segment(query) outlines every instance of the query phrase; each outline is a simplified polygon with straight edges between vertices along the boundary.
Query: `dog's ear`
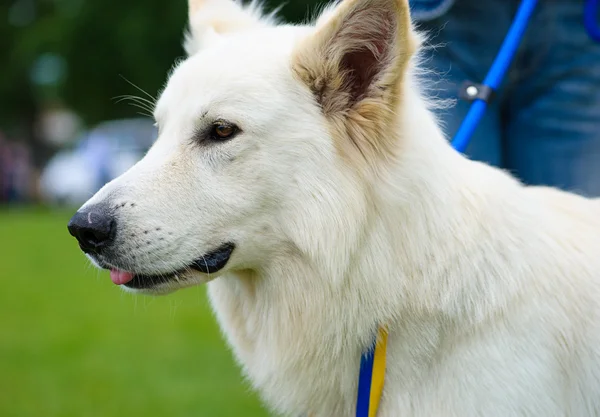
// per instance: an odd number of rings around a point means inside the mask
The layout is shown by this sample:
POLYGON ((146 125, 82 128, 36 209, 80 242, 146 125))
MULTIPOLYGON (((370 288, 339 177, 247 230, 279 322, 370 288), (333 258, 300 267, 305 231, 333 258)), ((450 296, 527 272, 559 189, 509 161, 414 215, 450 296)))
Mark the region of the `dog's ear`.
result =
POLYGON ((263 15, 260 6, 256 0, 245 6, 236 0, 188 0, 189 30, 186 36, 184 46, 188 55, 192 55, 223 35, 230 33, 243 31, 275 24, 275 12, 268 15, 263 15))
POLYGON ((339 141, 344 153, 368 159, 390 151, 397 138, 392 132, 387 131, 397 111, 404 77, 409 61, 418 44, 418 38, 411 25, 408 0, 343 0, 335 9, 326 11, 317 22, 316 32, 299 44, 295 52, 292 65, 295 72, 312 91, 323 111, 334 127, 335 140, 339 141))

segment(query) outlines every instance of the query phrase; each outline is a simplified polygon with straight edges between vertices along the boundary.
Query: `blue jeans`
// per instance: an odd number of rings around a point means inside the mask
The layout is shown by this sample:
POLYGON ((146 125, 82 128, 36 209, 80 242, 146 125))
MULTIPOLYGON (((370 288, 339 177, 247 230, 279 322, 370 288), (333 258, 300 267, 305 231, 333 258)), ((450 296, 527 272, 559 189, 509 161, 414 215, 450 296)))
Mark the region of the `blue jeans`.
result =
MULTIPOLYGON (((600 45, 589 37, 583 25, 584 0, 540 0, 515 59, 502 86, 475 132, 466 154, 470 157, 508 170, 527 184, 553 186, 591 196, 600 196, 600 45)), ((435 70, 436 74, 429 76, 433 94, 442 98, 458 99, 459 86, 466 80, 481 82, 491 65, 517 10, 519 0, 411 0, 411 6, 417 17, 422 17, 418 27, 431 35, 429 43, 441 47, 425 49, 425 65, 435 70)), ((454 135, 468 110, 469 103, 459 99, 457 104, 449 109, 438 111, 449 139, 454 135)))

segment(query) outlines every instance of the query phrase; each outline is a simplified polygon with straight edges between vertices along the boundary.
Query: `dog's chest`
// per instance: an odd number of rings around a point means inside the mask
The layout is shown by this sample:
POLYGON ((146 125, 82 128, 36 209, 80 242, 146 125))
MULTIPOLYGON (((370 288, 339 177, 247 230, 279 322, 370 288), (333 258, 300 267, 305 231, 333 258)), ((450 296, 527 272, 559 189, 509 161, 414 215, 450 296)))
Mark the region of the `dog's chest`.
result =
POLYGON ((226 283, 217 281, 209 285, 210 298, 221 326, 245 372, 266 402, 285 415, 299 415, 310 413, 314 416, 349 415, 355 406, 361 351, 360 347, 350 348, 343 329, 344 320, 333 320, 319 319, 317 314, 309 318, 288 309, 289 305, 283 302, 268 306, 263 303, 254 303, 244 299, 237 288, 233 288, 226 283), (332 329, 332 325, 340 326, 340 330, 332 329))

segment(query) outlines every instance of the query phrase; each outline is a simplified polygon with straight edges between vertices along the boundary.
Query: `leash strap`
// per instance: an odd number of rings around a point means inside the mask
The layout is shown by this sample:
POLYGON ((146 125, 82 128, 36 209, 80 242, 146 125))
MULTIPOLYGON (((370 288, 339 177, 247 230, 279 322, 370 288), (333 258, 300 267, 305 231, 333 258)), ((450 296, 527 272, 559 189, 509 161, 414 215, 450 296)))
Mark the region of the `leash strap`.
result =
MULTIPOLYGON (((482 84, 493 91, 498 89, 510 65, 527 28, 530 19, 537 4, 538 0, 521 0, 519 7, 507 34, 493 63, 482 84)), ((466 150, 472 135, 485 112, 487 107, 487 101, 483 99, 475 98, 472 103, 468 112, 452 140, 452 145, 457 151, 462 152, 466 150)), ((471 89, 472 96, 477 96, 481 91, 475 87, 477 91, 471 89)))
POLYGON ((584 23, 590 37, 597 42, 600 42, 600 24, 597 20, 599 16, 600 8, 600 0, 587 0, 585 4, 584 15, 584 23))
POLYGON ((363 353, 361 358, 357 400, 356 417, 375 417, 378 409, 383 389, 386 367, 387 331, 384 327, 380 327, 371 347, 367 352, 363 353))

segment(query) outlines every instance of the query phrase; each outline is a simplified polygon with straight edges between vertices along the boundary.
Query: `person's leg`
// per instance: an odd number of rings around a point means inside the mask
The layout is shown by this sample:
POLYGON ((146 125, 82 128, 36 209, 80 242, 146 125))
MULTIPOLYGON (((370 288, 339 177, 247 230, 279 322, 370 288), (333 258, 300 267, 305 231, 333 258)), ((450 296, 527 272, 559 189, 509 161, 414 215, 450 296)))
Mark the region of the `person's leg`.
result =
POLYGON ((505 108, 507 124, 505 132, 505 155, 507 167, 527 184, 554 186, 592 196, 600 196, 600 45, 589 38, 583 25, 583 0, 555 0, 540 3, 526 40, 526 49, 517 62, 517 73, 521 72, 522 77, 517 81, 505 108))
MULTIPOLYGON (((470 103, 458 98, 459 90, 464 81, 482 82, 503 40, 514 13, 514 2, 505 0, 459 0, 453 5, 449 12, 434 20, 419 23, 418 28, 425 31, 429 37, 424 55, 423 65, 427 72, 426 77, 429 95, 443 99, 456 100, 456 104, 450 108, 435 110, 449 141, 453 137, 468 111, 470 103)), ((474 133, 466 153, 470 158, 501 166, 502 160, 499 108, 498 104, 500 97, 495 97, 474 133)))

